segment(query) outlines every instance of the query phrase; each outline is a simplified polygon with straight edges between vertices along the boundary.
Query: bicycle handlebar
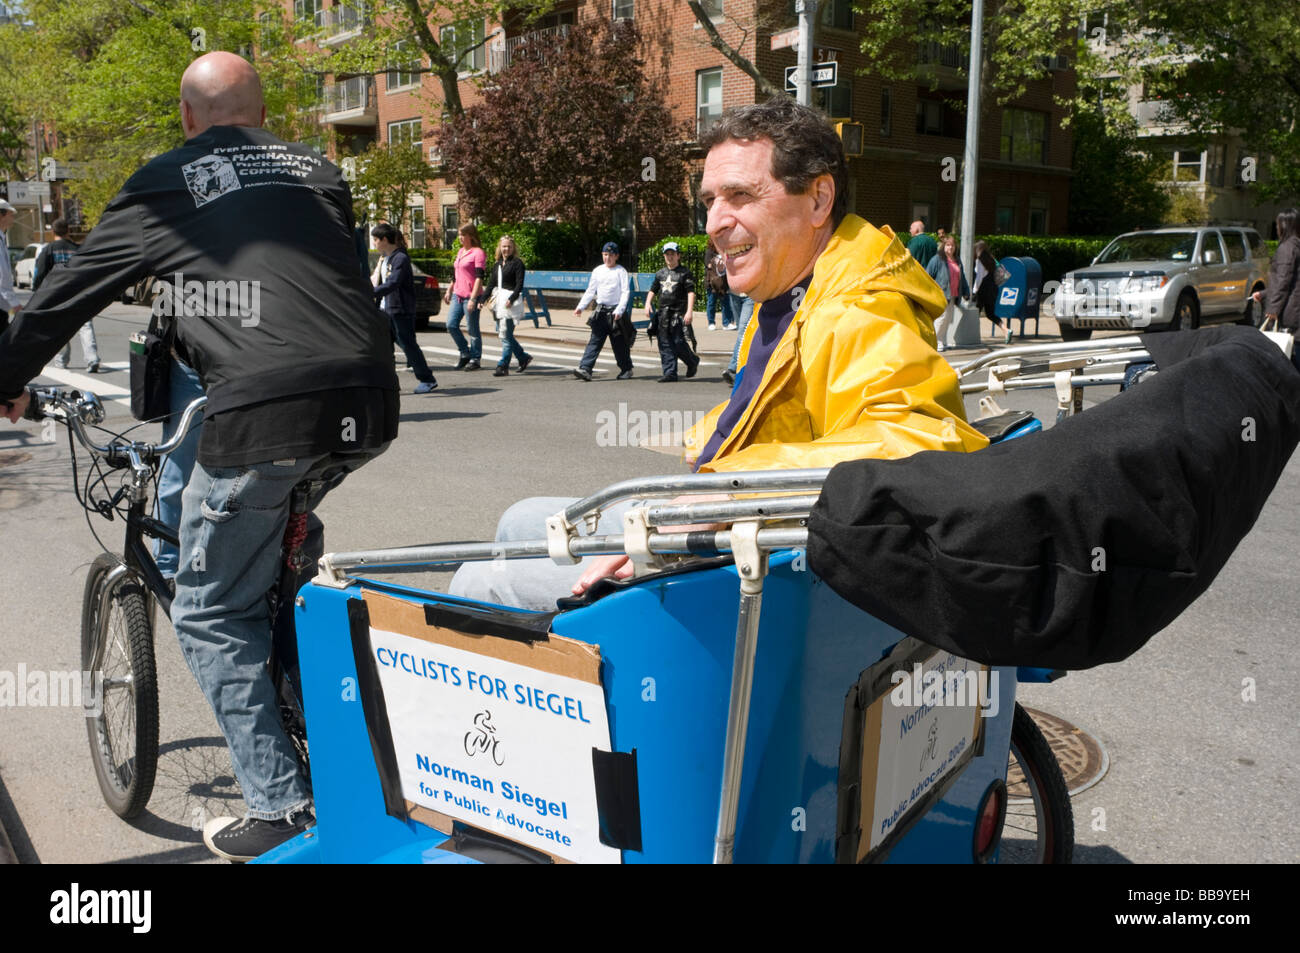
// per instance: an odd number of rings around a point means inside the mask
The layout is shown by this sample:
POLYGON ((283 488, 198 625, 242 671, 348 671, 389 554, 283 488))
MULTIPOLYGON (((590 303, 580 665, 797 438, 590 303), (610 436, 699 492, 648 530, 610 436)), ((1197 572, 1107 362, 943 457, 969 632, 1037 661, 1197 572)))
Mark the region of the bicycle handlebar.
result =
POLYGON ((195 419, 206 403, 206 396, 199 397, 186 406, 176 430, 170 439, 160 444, 150 444, 138 442, 111 442, 103 446, 93 443, 87 435, 85 426, 101 424, 106 415, 99 399, 94 393, 35 387, 29 389, 30 401, 24 417, 37 422, 47 416, 66 423, 86 449, 111 461, 121 460, 124 454, 129 462, 157 459, 174 451, 186 437, 195 424, 195 419))

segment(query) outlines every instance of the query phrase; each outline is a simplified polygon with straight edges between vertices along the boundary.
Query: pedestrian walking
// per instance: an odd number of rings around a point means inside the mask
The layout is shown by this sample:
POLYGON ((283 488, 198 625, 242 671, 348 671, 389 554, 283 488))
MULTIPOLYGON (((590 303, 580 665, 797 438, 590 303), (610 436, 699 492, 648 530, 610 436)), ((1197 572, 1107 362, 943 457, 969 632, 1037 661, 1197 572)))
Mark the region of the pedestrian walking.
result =
POLYGON ((646 315, 650 320, 656 299, 659 303, 656 336, 661 359, 662 375, 658 382, 674 382, 678 380, 678 359, 686 364, 688 378, 696 376, 700 360, 692 351, 686 340, 685 331, 691 323, 695 300, 694 282, 689 270, 680 264, 680 249, 676 242, 667 242, 663 248, 665 267, 657 272, 646 297, 646 315))
POLYGON ((16 209, 8 201, 0 200, 0 334, 7 328, 11 315, 15 315, 23 308, 14 288, 7 236, 8 231, 16 218, 16 209))
POLYGON ((386 222, 372 228, 371 235, 381 256, 372 279, 375 297, 388 317, 394 338, 403 351, 419 382, 415 390, 416 394, 427 394, 436 389, 438 385, 416 340, 414 325, 415 319, 415 297, 413 272, 404 237, 398 229, 386 222))
POLYGON ((970 296, 969 286, 957 255, 956 242, 952 235, 946 235, 938 253, 931 261, 926 270, 935 281, 943 293, 947 304, 944 311, 933 323, 937 341, 937 350, 942 352, 948 349, 948 331, 954 324, 960 300, 970 296))
MULTIPOLYGON (((59 217, 50 224, 57 239, 45 245, 35 260, 33 278, 33 293, 38 290, 52 269, 67 262, 80 246, 68 239, 69 229, 65 218, 59 217)), ((80 338, 86 362, 86 373, 91 374, 98 373, 100 362, 92 318, 80 330, 80 338)), ((53 361, 57 368, 67 368, 71 353, 70 341, 53 361)))
POLYGON ((590 382, 595 363, 608 337, 620 372, 617 380, 629 379, 634 375, 629 344, 622 323, 630 306, 630 279, 626 270, 618 264, 619 248, 615 242, 607 242, 602 249, 603 263, 593 270, 589 283, 574 313, 576 318, 581 320, 583 311, 594 301, 595 310, 587 323, 592 331, 579 367, 572 372, 576 379, 590 382))
POLYGON ((1300 211, 1293 207, 1281 211, 1276 218, 1278 245, 1270 266, 1266 292, 1255 292, 1253 296, 1257 302, 1262 302, 1266 322, 1275 319, 1280 330, 1289 332, 1298 340, 1291 359, 1300 369, 1300 211))
POLYGON ((938 252, 938 247, 934 238, 925 232, 925 225, 920 219, 912 222, 909 229, 911 238, 907 244, 907 250, 923 268, 928 266, 938 252))
POLYGON ((706 315, 708 330, 716 330, 715 315, 719 309, 722 313, 722 324, 724 328, 735 323, 737 313, 733 309, 733 297, 729 292, 725 256, 721 255, 710 238, 706 248, 706 268, 707 280, 706 315))
POLYGON ((470 222, 459 228, 460 246, 453 265, 453 281, 443 299, 450 307, 447 323, 447 330, 459 352, 458 370, 474 371, 480 369, 482 343, 479 324, 480 316, 479 299, 482 291, 486 268, 486 254, 481 245, 476 226, 470 222), (462 318, 468 331, 468 339, 460 329, 462 318))
POLYGON ((1010 317, 1007 319, 1004 328, 1002 319, 997 316, 995 311, 998 295, 997 274, 998 264, 985 242, 981 240, 974 244, 974 300, 993 324, 995 334, 1005 332, 1005 343, 1009 344, 1013 336, 1010 317))
POLYGON ((508 376, 512 354, 516 359, 522 373, 532 361, 532 356, 525 352, 514 336, 515 323, 524 315, 524 283, 526 268, 517 254, 516 244, 511 236, 505 234, 499 239, 492 277, 481 295, 491 301, 498 336, 502 343, 502 354, 493 375, 497 377, 508 376))

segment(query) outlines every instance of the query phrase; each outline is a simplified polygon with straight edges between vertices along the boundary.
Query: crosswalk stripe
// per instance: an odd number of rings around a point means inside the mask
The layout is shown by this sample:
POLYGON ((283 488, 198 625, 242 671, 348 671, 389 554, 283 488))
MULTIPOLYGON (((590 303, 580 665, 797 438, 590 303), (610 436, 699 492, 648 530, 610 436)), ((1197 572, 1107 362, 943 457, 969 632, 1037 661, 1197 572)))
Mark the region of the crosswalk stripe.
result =
MULTIPOLYGON (((570 368, 576 367, 585 351, 580 348, 568 349, 553 345, 539 345, 531 341, 524 349, 534 357, 538 366, 570 368)), ((445 348, 421 344, 421 350, 427 355, 452 357, 459 358, 459 352, 453 348, 445 348)), ((617 364, 610 349, 605 348, 595 364, 600 368, 616 368, 617 364)), ((634 359, 638 357, 657 362, 658 358, 657 352, 646 352, 638 351, 633 354, 634 359)), ((713 361, 702 359, 701 367, 713 367, 721 365, 713 361)), ((396 353, 400 365, 406 360, 399 349, 396 353)), ((484 363, 489 365, 493 363, 493 359, 489 356, 484 363)))
POLYGON ((120 384, 115 384, 103 375, 102 371, 126 371, 129 366, 126 362, 114 363, 103 362, 100 366, 101 373, 97 375, 88 375, 77 373, 65 368, 58 368, 48 364, 42 371, 40 377, 51 379, 62 386, 93 393, 104 403, 116 403, 129 410, 130 406, 129 381, 127 391, 120 390, 120 384))

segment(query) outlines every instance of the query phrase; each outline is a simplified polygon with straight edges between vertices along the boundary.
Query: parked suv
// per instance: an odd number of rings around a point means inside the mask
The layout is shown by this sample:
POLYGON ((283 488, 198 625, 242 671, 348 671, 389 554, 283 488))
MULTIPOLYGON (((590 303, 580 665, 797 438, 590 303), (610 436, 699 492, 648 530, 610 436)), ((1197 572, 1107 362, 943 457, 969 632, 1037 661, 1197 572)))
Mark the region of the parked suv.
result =
POLYGON ((1088 267, 1067 272, 1054 298, 1054 308, 1063 341, 1087 339, 1094 329, 1138 330, 1195 329, 1203 322, 1259 323, 1251 293, 1264 287, 1268 268, 1266 246, 1256 230, 1248 228, 1188 226, 1127 233, 1114 239, 1088 267))

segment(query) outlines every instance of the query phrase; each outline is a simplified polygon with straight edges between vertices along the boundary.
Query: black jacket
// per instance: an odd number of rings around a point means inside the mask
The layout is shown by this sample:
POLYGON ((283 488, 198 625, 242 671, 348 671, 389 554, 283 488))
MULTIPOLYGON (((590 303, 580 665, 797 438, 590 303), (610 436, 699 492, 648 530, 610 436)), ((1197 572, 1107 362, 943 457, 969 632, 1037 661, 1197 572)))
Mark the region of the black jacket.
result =
MULTIPOLYGON (((156 310, 178 312, 178 345, 208 391, 208 415, 267 401, 357 387, 398 391, 388 323, 376 308, 368 281, 359 272, 352 239, 353 217, 350 190, 336 167, 306 146, 284 142, 261 128, 217 125, 147 164, 127 181, 76 255, 50 275, 0 340, 0 398, 16 396, 84 323, 140 278, 152 274, 181 287, 155 301, 156 310)), ((315 421, 285 420, 285 429, 314 427, 315 421)))
POLYGON ((388 258, 388 277, 380 284, 374 288, 373 294, 385 312, 402 315, 415 315, 415 299, 413 271, 411 261, 407 252, 401 249, 395 249, 388 258))
POLYGON ((923 452, 899 461, 849 461, 833 468, 809 520, 808 565, 842 597, 909 635, 963 656, 989 664, 1081 668, 1126 658, 1205 592, 1258 515, 1300 439, 1300 375, 1273 343, 1250 327, 1216 327, 1199 331, 1145 336, 1160 371, 1139 385, 1045 432, 1007 441, 976 453, 923 452))
POLYGON ((491 296, 497 285, 498 265, 500 265, 501 281, 501 286, 511 292, 507 304, 513 305, 523 291, 526 271, 522 261, 517 255, 503 261, 493 262, 489 269, 489 279, 481 294, 481 300, 490 300, 491 296))
POLYGON ((1300 237, 1293 236, 1279 244, 1271 264, 1264 304, 1264 314, 1276 314, 1280 325, 1293 331, 1300 330, 1300 237))

